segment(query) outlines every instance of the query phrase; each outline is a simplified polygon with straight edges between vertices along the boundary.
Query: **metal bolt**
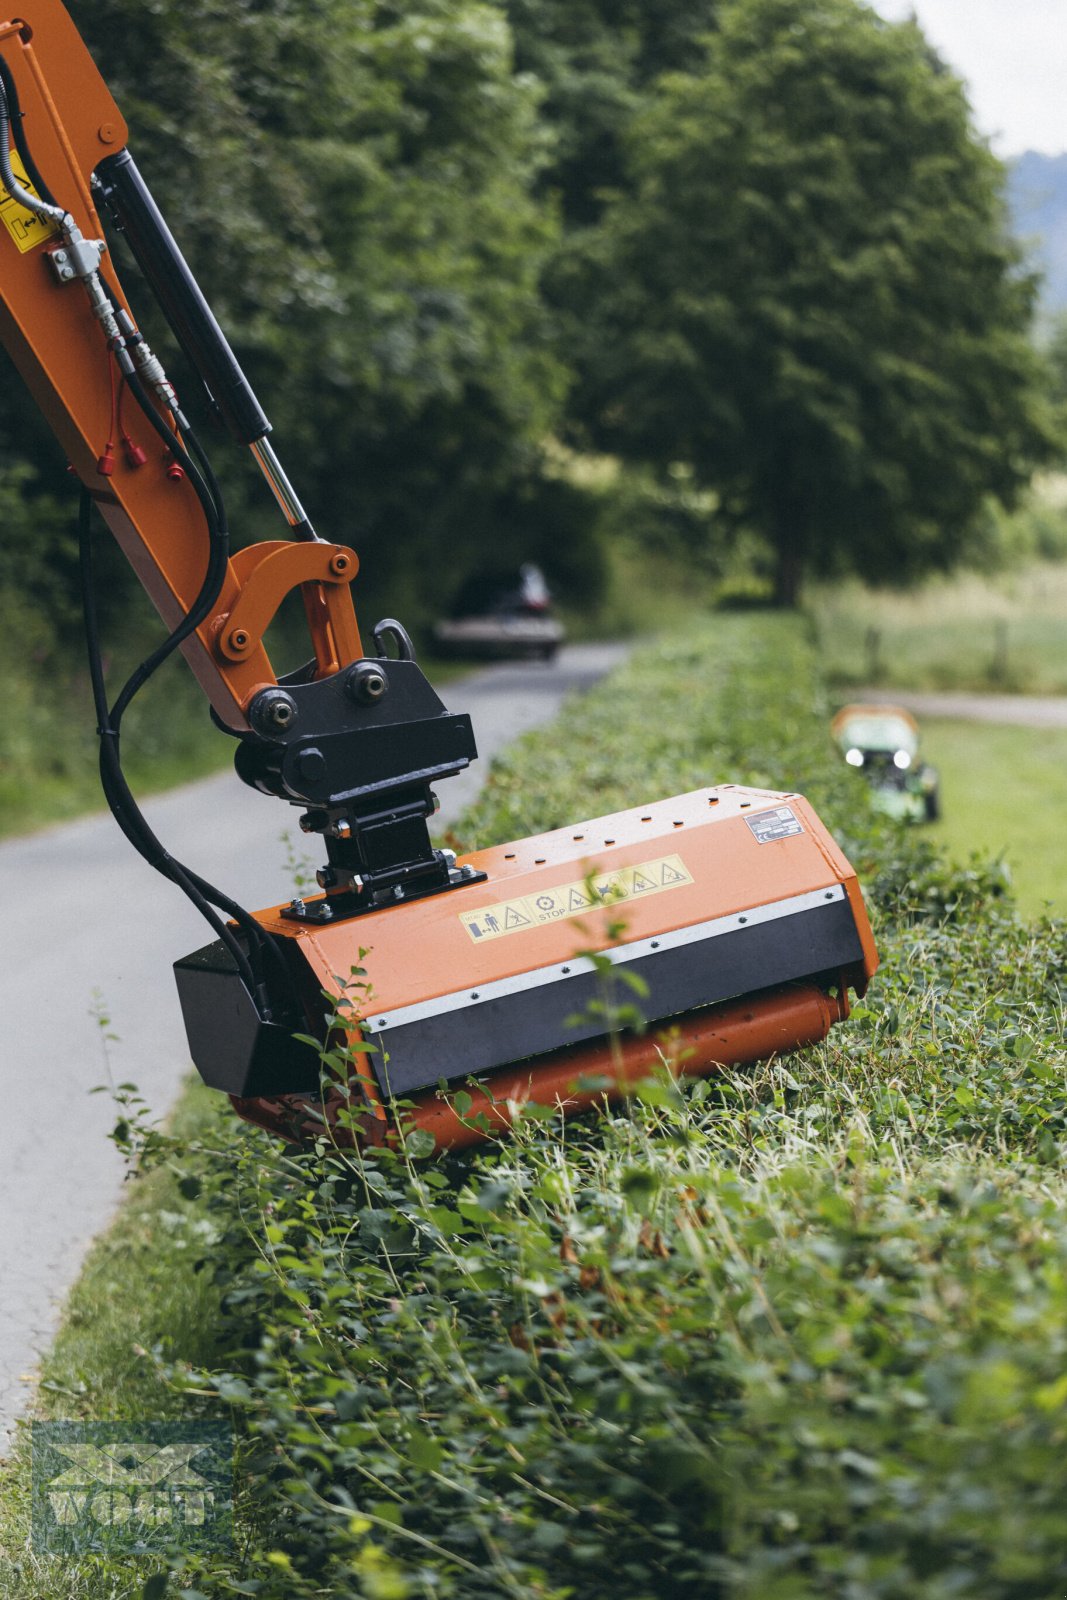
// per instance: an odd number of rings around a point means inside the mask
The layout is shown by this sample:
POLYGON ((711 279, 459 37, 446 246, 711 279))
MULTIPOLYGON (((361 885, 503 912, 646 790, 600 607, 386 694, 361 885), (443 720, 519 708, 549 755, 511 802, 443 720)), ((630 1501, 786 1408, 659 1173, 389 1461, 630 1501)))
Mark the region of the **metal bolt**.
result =
POLYGON ((327 762, 321 751, 315 747, 311 747, 300 753, 296 765, 299 776, 306 781, 313 781, 322 777, 326 770, 327 762))
POLYGON ((374 704, 384 696, 388 688, 388 679, 385 671, 378 663, 367 660, 363 660, 352 667, 346 676, 344 684, 346 693, 357 704, 374 704))
POLYGON ((254 700, 249 710, 249 720, 254 730, 265 737, 287 730, 296 720, 298 713, 296 702, 284 689, 264 689, 254 700))
POLYGON ((296 897, 289 903, 288 910, 296 915, 303 915, 306 910, 306 903, 302 898, 296 897))
POLYGON ((350 560, 349 556, 339 553, 334 556, 330 562, 330 571, 336 575, 340 576, 347 572, 350 565, 350 560))

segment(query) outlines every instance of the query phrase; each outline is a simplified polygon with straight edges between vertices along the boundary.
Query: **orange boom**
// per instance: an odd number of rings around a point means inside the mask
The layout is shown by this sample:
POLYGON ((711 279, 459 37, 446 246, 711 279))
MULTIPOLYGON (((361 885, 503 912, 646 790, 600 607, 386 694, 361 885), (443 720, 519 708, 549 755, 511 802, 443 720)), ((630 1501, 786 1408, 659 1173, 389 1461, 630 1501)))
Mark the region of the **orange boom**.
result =
POLYGON ((517 1105, 531 1099, 572 1112, 626 1088, 663 1058, 685 1075, 780 1052, 823 1037, 877 968, 877 957, 853 869, 803 798, 729 786, 696 792, 457 859, 429 838, 435 786, 477 758, 470 717, 448 712, 422 673, 403 625, 390 618, 372 629, 373 654, 364 653, 350 595, 357 555, 317 536, 269 441, 271 428, 130 155, 124 122, 60 0, 30 0, 0 26, 0 337, 67 453, 84 489, 80 549, 104 793, 129 842, 201 909, 215 938, 175 967, 193 1058, 205 1081, 231 1095, 240 1114, 293 1139, 321 1129, 323 1111, 343 1135, 376 1144, 397 1136, 397 1111, 449 1149, 508 1126, 517 1105), (243 781, 301 810, 301 827, 323 842, 320 895, 252 914, 169 854, 148 828, 121 774, 120 731, 125 708, 161 662, 180 648, 208 697, 219 726, 237 740, 235 766, 243 781), (103 225, 120 230, 203 387, 203 398, 269 482, 285 532, 231 554, 225 510, 211 467, 160 361, 147 344, 116 276, 103 225), (93 598, 91 509, 113 532, 171 632, 111 702, 103 684, 93 598), (312 655, 307 668, 278 680, 263 643, 281 601, 295 589, 303 598, 312 655), (321 1053, 339 1040, 350 1044, 348 1080, 322 1079, 321 1053), (631 1003, 650 1027, 618 1032, 631 1003), (334 1019, 323 1018, 323 992, 336 1003, 334 1019))

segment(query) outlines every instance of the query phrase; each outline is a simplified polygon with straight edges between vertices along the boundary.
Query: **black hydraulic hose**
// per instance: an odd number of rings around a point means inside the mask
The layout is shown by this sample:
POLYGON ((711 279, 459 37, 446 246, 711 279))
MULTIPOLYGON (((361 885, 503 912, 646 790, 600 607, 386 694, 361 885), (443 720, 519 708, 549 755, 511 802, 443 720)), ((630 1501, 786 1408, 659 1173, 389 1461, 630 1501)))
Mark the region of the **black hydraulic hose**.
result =
POLYGON ((214 472, 209 458, 192 428, 187 426, 184 437, 187 447, 196 460, 220 522, 226 525, 226 513, 220 486, 214 472))
MULTIPOLYGON (((10 156, 10 145, 12 129, 11 110, 12 99, 18 102, 13 80, 6 68, 0 75, 0 179, 11 196, 34 215, 62 224, 70 219, 64 209, 53 202, 33 195, 20 183, 13 171, 10 156)), ((16 145, 28 171, 37 172, 22 139, 16 135, 16 145)))
POLYGON ((178 861, 170 856, 147 824, 132 795, 121 768, 119 730, 107 701, 103 672, 93 572, 91 537, 91 496, 83 490, 79 520, 79 548, 83 610, 87 640, 90 680, 100 739, 100 777, 108 805, 125 837, 150 865, 183 889, 228 949, 252 995, 260 987, 243 948, 178 861))
MULTIPOLYGON (((136 375, 126 379, 138 403, 190 480, 201 503, 209 533, 209 563, 199 593, 180 624, 132 674, 110 708, 109 723, 117 737, 123 715, 134 696, 158 668, 209 614, 217 601, 225 577, 230 539, 221 492, 208 458, 190 428, 185 435, 204 470, 203 477, 187 451, 159 413, 136 375)), ((188 880, 198 887, 206 899, 223 909, 237 921, 256 948, 270 954, 288 982, 288 969, 274 939, 239 904, 188 869, 183 869, 188 880)), ((127 788, 128 804, 137 808, 127 788)))
POLYGON ((224 581, 229 554, 229 534, 216 481, 207 482, 177 436, 167 425, 136 375, 128 375, 126 381, 139 406, 193 486, 203 510, 208 529, 209 545, 208 565, 198 595, 180 623, 146 660, 140 664, 119 693, 112 709, 112 716, 118 723, 132 698, 157 669, 174 651, 209 615, 217 600, 224 581))
POLYGON ((106 702, 93 583, 89 519, 90 499, 87 494, 83 500, 80 536, 84 605, 92 687, 101 741, 100 758, 101 781, 108 804, 122 833, 144 859, 155 869, 183 890, 222 942, 226 944, 254 1001, 267 1021, 271 1009, 267 1000, 263 969, 264 956, 272 958, 281 981, 281 992, 292 992, 292 977, 276 942, 243 907, 173 857, 154 835, 129 789, 121 767, 120 736, 106 702), (212 907, 216 906, 236 921, 250 943, 247 956, 232 930, 217 917, 212 907))
MULTIPOLYGON (((292 989, 292 977, 275 938, 267 933, 247 910, 198 874, 177 861, 154 835, 130 790, 121 767, 120 734, 121 717, 134 696, 156 668, 188 634, 187 618, 129 679, 115 705, 109 708, 103 677, 92 568, 90 517, 92 501, 87 491, 82 495, 79 534, 83 600, 91 682, 100 739, 100 778, 109 807, 125 837, 150 865, 182 889, 229 951, 262 1015, 268 1013, 263 959, 270 959, 284 991, 292 989), (211 907, 216 906, 237 922, 249 943, 248 956, 231 930, 211 907)), ((193 610, 198 610, 207 589, 206 580, 193 610)))
MULTIPOLYGON (((129 677, 109 711, 105 720, 97 719, 108 734, 101 733, 102 779, 105 747, 114 746, 114 760, 107 758, 111 789, 109 800, 121 828, 148 861, 182 888, 231 950, 236 961, 240 947, 232 933, 210 912, 209 905, 218 906, 237 922, 249 942, 249 952, 260 972, 247 986, 262 1010, 267 1009, 262 961, 268 956, 286 987, 292 987, 289 971, 276 940, 241 906, 197 874, 175 862, 151 834, 121 772, 117 746, 121 719, 133 698, 163 662, 188 638, 210 613, 216 602, 225 578, 229 549, 229 534, 221 492, 209 463, 191 429, 186 433, 204 470, 203 474, 152 401, 136 373, 125 372, 126 381, 144 415, 188 477, 201 505, 209 535, 208 565, 199 592, 180 624, 129 677)), ((248 964, 245 960, 241 975, 245 978, 248 964)))
MULTIPOLYGON (((16 84, 5 60, 0 55, 0 118, 6 118, 10 125, 10 134, 13 139, 29 179, 43 200, 59 210, 54 197, 41 175, 27 144, 22 126, 22 117, 16 84)), ((7 153, 7 141, 2 139, 4 160, 10 167, 10 159, 7 153)))

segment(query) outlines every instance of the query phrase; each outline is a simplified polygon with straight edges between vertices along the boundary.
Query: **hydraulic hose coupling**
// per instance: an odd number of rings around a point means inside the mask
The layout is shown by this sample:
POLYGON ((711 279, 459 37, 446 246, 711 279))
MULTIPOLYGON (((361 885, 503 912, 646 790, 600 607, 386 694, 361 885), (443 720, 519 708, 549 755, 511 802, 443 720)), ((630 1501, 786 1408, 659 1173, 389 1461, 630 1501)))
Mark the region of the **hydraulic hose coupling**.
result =
POLYGON ((104 240, 86 240, 73 216, 62 207, 42 199, 19 182, 13 171, 10 152, 11 122, 6 88, 0 80, 0 179, 12 198, 34 215, 56 225, 62 236, 62 244, 48 253, 49 264, 60 285, 80 281, 85 285, 93 313, 102 325, 109 340, 118 337, 119 331, 113 306, 99 278, 99 267, 107 248, 104 240))

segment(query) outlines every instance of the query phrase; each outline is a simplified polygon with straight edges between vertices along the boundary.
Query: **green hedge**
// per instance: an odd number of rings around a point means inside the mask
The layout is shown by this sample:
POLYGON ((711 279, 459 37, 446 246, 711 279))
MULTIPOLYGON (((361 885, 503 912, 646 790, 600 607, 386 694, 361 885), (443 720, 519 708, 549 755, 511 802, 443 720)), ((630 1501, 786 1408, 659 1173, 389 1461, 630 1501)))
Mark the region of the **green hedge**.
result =
POLYGON ((433 1165, 403 1154, 366 1163, 328 1149, 283 1155, 256 1133, 230 1128, 219 1151, 168 1149, 215 1225, 209 1261, 227 1281, 234 1354, 225 1371, 168 1367, 191 1404, 230 1412, 243 1436, 247 1548, 238 1567, 185 1564, 173 1582, 186 1595, 292 1597, 639 1600, 673 1596, 751 1600, 1048 1600, 1067 1589, 1067 1232, 1062 1175, 1066 1136, 1063 925, 1018 923, 994 868, 945 868, 921 838, 872 816, 861 781, 834 762, 809 639, 798 621, 777 616, 727 616, 649 651, 501 762, 465 830, 471 843, 503 838, 715 780, 804 788, 849 849, 866 882, 884 964, 867 1000, 820 1048, 686 1087, 653 1080, 623 1109, 568 1126, 533 1109, 507 1144, 433 1165))

